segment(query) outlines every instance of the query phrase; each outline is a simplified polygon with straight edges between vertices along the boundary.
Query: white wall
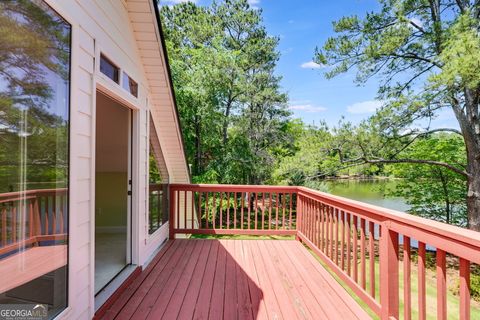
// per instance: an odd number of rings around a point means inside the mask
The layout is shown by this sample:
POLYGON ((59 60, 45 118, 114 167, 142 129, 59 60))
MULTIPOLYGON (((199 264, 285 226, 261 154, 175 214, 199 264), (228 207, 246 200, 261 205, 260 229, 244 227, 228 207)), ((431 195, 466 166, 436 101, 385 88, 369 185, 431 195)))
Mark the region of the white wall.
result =
POLYGON ((175 120, 170 88, 165 71, 165 65, 160 47, 153 46, 151 50, 141 51, 138 47, 138 41, 158 42, 151 0, 136 0, 124 2, 123 0, 45 0, 73 26, 72 54, 71 121, 70 145, 71 149, 70 203, 69 284, 69 308, 58 318, 71 319, 91 319, 94 314, 94 243, 95 147, 95 91, 101 90, 133 109, 134 155, 133 163, 134 191, 132 199, 133 250, 132 257, 134 263, 142 265, 168 236, 168 225, 164 226, 152 236, 148 236, 148 159, 149 107, 154 108, 157 121, 166 137, 160 137, 161 146, 165 156, 168 170, 174 172, 170 176, 171 182, 188 182, 187 168, 183 154, 178 124, 175 120), (133 97, 112 81, 99 73, 98 61, 100 52, 104 53, 107 57, 124 70, 139 84, 139 99, 133 97), (146 62, 159 65, 160 69, 143 70, 146 62), (159 118, 167 120, 168 126, 160 125, 159 118), (156 88, 163 91, 159 97, 156 88), (158 72, 163 73, 163 78, 158 76, 158 72), (143 19, 148 19, 147 23, 142 23, 143 19), (132 19, 138 22, 131 23, 132 19))

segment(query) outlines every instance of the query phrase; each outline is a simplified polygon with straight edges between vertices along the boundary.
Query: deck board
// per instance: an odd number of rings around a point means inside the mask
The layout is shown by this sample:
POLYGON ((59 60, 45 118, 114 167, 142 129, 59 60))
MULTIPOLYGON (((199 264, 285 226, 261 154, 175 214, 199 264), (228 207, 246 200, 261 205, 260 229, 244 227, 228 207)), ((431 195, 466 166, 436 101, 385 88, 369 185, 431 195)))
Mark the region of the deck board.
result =
POLYGON ((219 251, 217 257, 217 267, 216 267, 214 283, 212 294, 212 301, 209 312, 209 317, 212 318, 218 319, 223 317, 224 308, 224 304, 226 273, 226 261, 227 253, 223 245, 219 247, 219 251))
POLYGON ((299 242, 292 240, 203 240, 179 239, 170 242, 159 254, 148 268, 134 281, 105 314, 105 319, 271 319, 369 319, 368 315, 340 285, 299 242))
POLYGON ((207 266, 207 262, 212 253, 213 247, 213 243, 208 241, 205 244, 204 251, 199 262, 195 275, 189 285, 189 288, 180 308, 178 315, 178 319, 190 319, 193 317, 200 290, 207 266))
MULTIPOLYGON (((214 277, 216 270, 218 258, 219 247, 223 247, 223 245, 221 246, 218 241, 212 242, 212 247, 208 258, 202 281, 196 302, 194 312, 193 319, 208 319, 210 307, 211 303, 216 303, 211 299, 212 295, 214 281, 214 277)), ((188 241, 187 239, 182 241, 188 241)))
POLYGON ((262 291, 260 287, 259 281, 250 247, 249 245, 252 241, 241 240, 242 244, 241 247, 243 251, 244 269, 247 275, 252 281, 249 282, 249 290, 251 298, 252 306, 252 311, 253 315, 256 315, 256 319, 268 319, 268 317, 262 291))

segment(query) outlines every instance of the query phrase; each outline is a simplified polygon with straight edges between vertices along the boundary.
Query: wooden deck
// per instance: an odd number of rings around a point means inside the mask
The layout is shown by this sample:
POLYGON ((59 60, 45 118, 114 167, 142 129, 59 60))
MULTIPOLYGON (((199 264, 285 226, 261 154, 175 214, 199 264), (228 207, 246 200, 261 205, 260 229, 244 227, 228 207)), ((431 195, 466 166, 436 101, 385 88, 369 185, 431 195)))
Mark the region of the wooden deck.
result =
POLYGON ((100 318, 107 319, 274 319, 371 319, 366 313, 303 246, 300 242, 292 240, 192 240, 179 239, 169 241, 148 267, 124 290, 100 318))
POLYGON ((67 245, 56 245, 54 246, 43 246, 30 248, 20 253, 18 253, 1 260, 0 267, 0 293, 2 293, 26 283, 36 278, 66 265, 67 261, 67 245))

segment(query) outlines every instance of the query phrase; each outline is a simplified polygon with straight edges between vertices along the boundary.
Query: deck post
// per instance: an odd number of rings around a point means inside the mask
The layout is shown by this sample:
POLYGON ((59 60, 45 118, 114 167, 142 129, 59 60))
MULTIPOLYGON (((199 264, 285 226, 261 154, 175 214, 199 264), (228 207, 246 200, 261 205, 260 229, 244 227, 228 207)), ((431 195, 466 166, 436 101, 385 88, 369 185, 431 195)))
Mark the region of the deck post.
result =
POLYGON ((380 241, 380 289, 381 319, 399 319, 399 264, 398 233, 389 229, 387 223, 381 225, 382 231, 380 241))
POLYGON ((169 212, 169 239, 173 240, 174 238, 175 240, 175 234, 174 230, 175 226, 175 209, 176 197, 176 193, 172 186, 170 186, 169 189, 169 200, 168 204, 169 212))
POLYGON ((302 216, 302 209, 303 205, 301 197, 299 193, 297 192, 296 211, 296 237, 295 235, 296 240, 301 242, 301 239, 298 234, 301 230, 302 216))

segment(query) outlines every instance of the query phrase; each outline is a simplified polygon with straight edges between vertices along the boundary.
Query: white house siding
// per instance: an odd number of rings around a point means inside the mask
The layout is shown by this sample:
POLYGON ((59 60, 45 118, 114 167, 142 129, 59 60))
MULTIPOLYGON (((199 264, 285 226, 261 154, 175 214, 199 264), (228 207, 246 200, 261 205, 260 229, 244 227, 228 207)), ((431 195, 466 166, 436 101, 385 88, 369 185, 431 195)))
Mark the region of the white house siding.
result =
POLYGON ((133 172, 134 183, 133 208, 133 262, 139 265, 143 265, 169 234, 165 225, 152 236, 148 236, 148 180, 149 122, 148 117, 150 109, 168 170, 170 182, 175 183, 190 182, 180 135, 180 128, 176 118, 171 90, 166 71, 166 65, 158 39, 159 35, 152 2, 148 0, 123 1, 115 0, 45 0, 73 26, 72 56, 71 119, 70 157, 71 161, 70 204, 69 291, 69 308, 58 318, 71 319, 91 319, 94 314, 94 236, 95 152, 95 96, 97 88, 108 92, 134 110, 134 135, 136 142, 134 147, 133 172), (132 97, 118 85, 99 73, 98 59, 101 51, 140 85, 138 100, 132 97))

